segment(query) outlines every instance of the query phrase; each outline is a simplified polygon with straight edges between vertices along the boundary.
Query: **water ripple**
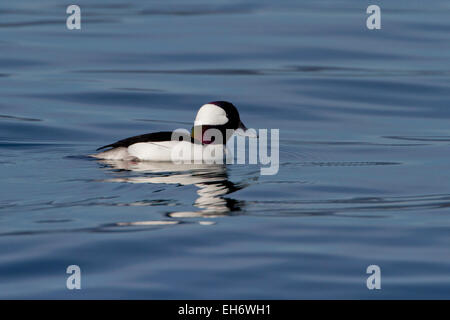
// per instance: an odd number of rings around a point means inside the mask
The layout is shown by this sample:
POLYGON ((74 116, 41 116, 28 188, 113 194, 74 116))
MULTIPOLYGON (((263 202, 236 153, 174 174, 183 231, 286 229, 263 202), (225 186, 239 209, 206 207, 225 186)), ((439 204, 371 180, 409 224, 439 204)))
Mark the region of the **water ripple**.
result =
POLYGON ((415 76, 446 76, 450 75, 450 70, 406 70, 384 69, 355 68, 328 66, 304 65, 306 66, 291 66, 280 68, 260 68, 256 69, 244 68, 213 68, 191 69, 92 69, 78 70, 72 71, 78 73, 105 73, 128 74, 167 74, 190 75, 233 75, 254 76, 271 75, 294 74, 311 74, 346 77, 359 76, 367 76, 376 77, 381 76, 385 77, 390 76, 406 77, 415 76))
POLYGON ((450 140, 450 136, 386 136, 383 138, 398 140, 420 141, 433 142, 449 142, 450 140))
POLYGON ((0 113, 0 119, 16 120, 19 121, 29 121, 34 122, 43 121, 42 119, 32 118, 21 117, 8 115, 1 115, 0 113))
POLYGON ((247 201, 247 204, 251 204, 257 206, 248 214, 255 215, 260 214, 278 216, 279 214, 296 215, 331 215, 362 217, 387 217, 384 212, 389 211, 395 213, 412 210, 435 209, 446 208, 450 207, 450 194, 432 194, 428 195, 423 195, 388 197, 362 197, 346 199, 310 200, 283 200, 285 201, 269 200, 247 201), (370 216, 365 216, 361 213, 369 211, 374 213, 370 216), (352 206, 344 206, 349 204, 352 206), (274 211, 278 212, 275 215, 274 211))

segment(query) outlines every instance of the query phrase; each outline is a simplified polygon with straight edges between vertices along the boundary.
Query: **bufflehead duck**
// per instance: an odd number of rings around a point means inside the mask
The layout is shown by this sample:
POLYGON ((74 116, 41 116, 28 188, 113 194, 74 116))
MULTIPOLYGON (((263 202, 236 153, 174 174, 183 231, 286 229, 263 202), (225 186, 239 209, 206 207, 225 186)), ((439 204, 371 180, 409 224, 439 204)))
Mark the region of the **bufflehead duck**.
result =
POLYGON ((223 157, 226 143, 236 129, 241 129, 245 132, 247 129, 240 119, 239 112, 232 103, 224 101, 215 101, 203 105, 198 111, 190 135, 186 134, 178 134, 175 140, 173 133, 169 131, 150 133, 132 137, 98 148, 97 151, 108 148, 109 150, 92 155, 92 157, 108 160, 132 160, 155 161, 194 160, 200 158, 207 161, 213 161, 223 157), (223 139, 216 139, 209 133, 216 132, 221 134, 223 139), (181 154, 180 158, 174 159, 174 154, 181 154), (209 147, 206 158, 204 150, 209 147), (211 152, 211 147, 215 148, 216 152, 211 152), (176 147, 178 152, 173 152, 176 147))

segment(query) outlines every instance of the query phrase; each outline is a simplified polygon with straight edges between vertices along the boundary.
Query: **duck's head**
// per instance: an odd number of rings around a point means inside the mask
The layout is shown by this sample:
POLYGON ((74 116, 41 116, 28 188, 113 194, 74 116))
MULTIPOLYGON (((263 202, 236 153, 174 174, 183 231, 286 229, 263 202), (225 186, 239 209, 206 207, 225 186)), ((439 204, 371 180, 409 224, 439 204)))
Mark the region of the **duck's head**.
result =
MULTIPOLYGON (((247 129, 240 119, 239 113, 236 107, 232 103, 225 101, 214 101, 203 105, 197 113, 192 131, 192 136, 195 140, 200 141, 204 144, 208 144, 213 142, 218 143, 222 142, 215 141, 213 137, 211 140, 205 132, 210 129, 216 129, 220 131, 224 140, 223 145, 229 139, 235 130, 241 129, 245 132, 247 129)), ((214 132, 213 130, 208 132, 214 132)))

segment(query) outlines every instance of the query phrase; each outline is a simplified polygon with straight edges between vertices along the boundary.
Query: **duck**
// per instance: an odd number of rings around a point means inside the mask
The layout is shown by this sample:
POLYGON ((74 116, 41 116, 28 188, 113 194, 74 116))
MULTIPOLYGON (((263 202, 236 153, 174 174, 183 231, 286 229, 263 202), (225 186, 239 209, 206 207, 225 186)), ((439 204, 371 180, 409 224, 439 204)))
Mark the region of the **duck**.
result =
POLYGON ((241 120, 238 110, 231 102, 225 101, 214 101, 202 105, 197 112, 191 132, 184 130, 166 131, 149 133, 131 137, 101 147, 96 150, 101 152, 90 155, 92 157, 105 160, 146 161, 165 162, 190 161, 219 162, 223 159, 226 152, 226 143, 235 132, 241 132, 244 136, 248 130, 241 120))

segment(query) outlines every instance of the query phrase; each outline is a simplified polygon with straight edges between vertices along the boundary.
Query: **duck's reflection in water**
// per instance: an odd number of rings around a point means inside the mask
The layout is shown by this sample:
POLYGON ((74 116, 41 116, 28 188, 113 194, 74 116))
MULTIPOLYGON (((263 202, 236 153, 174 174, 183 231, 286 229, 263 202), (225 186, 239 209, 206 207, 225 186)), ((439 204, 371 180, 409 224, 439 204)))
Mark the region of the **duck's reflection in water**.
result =
MULTIPOLYGON (((197 193, 198 196, 193 205, 200 210, 192 211, 183 211, 171 212, 166 215, 172 218, 181 218, 196 217, 211 218, 229 215, 241 209, 241 204, 240 202, 225 196, 245 187, 246 183, 234 183, 229 181, 226 166, 222 165, 192 164, 179 164, 159 162, 146 162, 107 160, 102 160, 98 162, 116 170, 132 172, 137 175, 126 177, 115 178, 104 180, 110 182, 128 183, 161 184, 194 185, 198 188, 197 193)), ((118 225, 144 225, 155 224, 157 221, 142 221, 131 223, 122 223, 118 225)), ((214 221, 200 221, 201 224, 214 224, 214 221)), ((162 225, 170 221, 161 221, 162 225)), ((178 223, 173 220, 173 224, 178 223)))

